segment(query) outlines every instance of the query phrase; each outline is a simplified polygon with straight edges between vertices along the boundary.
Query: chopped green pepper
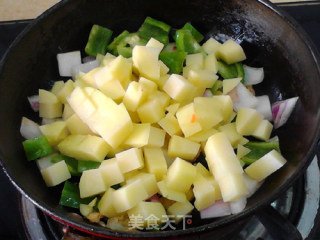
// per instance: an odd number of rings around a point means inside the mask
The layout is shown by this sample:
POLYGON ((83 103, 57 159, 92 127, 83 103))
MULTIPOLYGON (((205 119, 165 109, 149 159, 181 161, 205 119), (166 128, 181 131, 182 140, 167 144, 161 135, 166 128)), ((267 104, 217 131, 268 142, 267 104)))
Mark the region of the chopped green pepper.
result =
POLYGON ((90 161, 86 161, 78 160, 78 169, 77 169, 79 173, 81 173, 86 170, 95 169, 99 167, 101 163, 99 162, 90 161))
POLYGON ((203 40, 204 36, 195 28, 189 23, 186 23, 182 29, 186 29, 190 31, 194 38, 197 42, 201 42, 203 40))
POLYGON ((79 187, 75 184, 72 183, 68 181, 66 181, 64 185, 59 203, 61 205, 74 208, 79 208, 80 204, 89 204, 93 199, 93 197, 85 198, 81 199, 80 196, 79 187))
POLYGON ((93 56, 95 56, 99 53, 104 55, 106 51, 109 41, 110 43, 111 37, 113 32, 110 29, 102 27, 98 25, 93 25, 89 35, 89 38, 87 43, 85 49, 86 54, 93 56))
POLYGON ((64 160, 67 165, 69 171, 72 176, 80 176, 81 174, 82 173, 78 171, 78 160, 75 159, 64 155, 58 154, 54 156, 53 156, 51 160, 52 163, 54 163, 58 162, 62 160, 64 160))
POLYGON ((218 61, 218 74, 225 79, 235 78, 238 77, 242 77, 242 83, 244 82, 244 78, 245 74, 244 73, 243 64, 239 62, 234 64, 227 64, 222 61, 218 61))
POLYGON ((221 80, 217 80, 211 89, 211 91, 213 94, 219 90, 221 90, 223 85, 221 80))
POLYGON ((251 164, 269 152, 274 149, 279 152, 280 152, 279 146, 279 142, 275 141, 271 142, 249 142, 243 146, 251 150, 248 154, 241 158, 242 161, 247 165, 251 164))
POLYGON ((198 42, 196 41, 190 31, 191 30, 183 29, 179 29, 178 31, 177 29, 175 36, 175 40, 178 51, 187 52, 188 54, 192 54, 202 52, 202 49, 198 42))
POLYGON ((53 151, 46 137, 44 136, 39 136, 39 137, 32 139, 26 140, 23 142, 23 146, 26 154, 27 159, 30 161, 30 160, 34 160, 41 157, 45 156, 52 153, 53 151))
POLYGON ((177 74, 182 72, 183 67, 183 63, 186 57, 187 53, 185 52, 168 52, 162 51, 159 56, 159 59, 170 69, 169 72, 170 73, 175 73, 177 74))
POLYGON ((119 55, 121 55, 126 58, 130 58, 132 55, 132 50, 133 48, 129 46, 130 47, 123 46, 119 46, 121 45, 117 46, 117 51, 119 55))
POLYGON ((130 34, 129 32, 125 30, 126 31, 124 31, 116 37, 113 40, 107 47, 107 51, 111 52, 112 54, 116 55, 118 54, 117 50, 117 46, 122 43, 125 38, 130 34))
POLYGON ((166 45, 169 43, 169 34, 171 27, 163 22, 154 19, 150 17, 147 17, 137 32, 140 37, 147 40, 148 41, 151 37, 156 39, 166 45))

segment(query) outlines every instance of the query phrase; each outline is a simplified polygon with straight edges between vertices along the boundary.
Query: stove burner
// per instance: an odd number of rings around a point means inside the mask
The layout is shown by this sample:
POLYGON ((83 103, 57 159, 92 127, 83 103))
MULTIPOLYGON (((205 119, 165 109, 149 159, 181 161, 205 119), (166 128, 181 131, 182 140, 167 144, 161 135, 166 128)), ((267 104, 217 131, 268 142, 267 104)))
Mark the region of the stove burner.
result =
MULTIPOLYGON (((316 231, 316 227, 314 223, 316 219, 319 205, 320 189, 320 174, 317 157, 315 157, 304 175, 287 191, 279 198, 257 216, 247 219, 227 227, 228 231, 223 230, 211 232, 198 237, 198 239, 208 239, 214 235, 216 239, 251 240, 262 240, 289 239, 287 238, 282 238, 278 235, 273 237, 259 220, 263 214, 270 213, 270 208, 273 208, 283 216, 283 219, 276 221, 285 221, 279 224, 292 224, 300 233, 303 239, 307 240, 311 240, 310 234, 316 231)), ((37 208, 25 197, 21 196, 21 200, 22 214, 26 230, 30 239, 56 240, 67 239, 81 239, 85 240, 100 239, 65 226, 50 217, 37 208)), ((273 232, 277 232, 275 228, 273 232)), ((298 235, 295 239, 299 239, 298 235)))

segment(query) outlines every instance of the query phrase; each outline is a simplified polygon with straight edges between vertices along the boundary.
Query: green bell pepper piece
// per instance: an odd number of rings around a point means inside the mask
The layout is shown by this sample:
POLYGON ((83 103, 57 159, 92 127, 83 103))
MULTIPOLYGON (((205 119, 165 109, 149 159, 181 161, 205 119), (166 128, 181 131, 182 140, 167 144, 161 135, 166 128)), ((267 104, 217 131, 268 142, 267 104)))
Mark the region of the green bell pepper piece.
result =
POLYGON ((77 169, 79 173, 81 173, 86 170, 95 169, 99 167, 101 163, 100 162, 88 161, 78 160, 78 169, 77 169))
POLYGON ((132 55, 132 50, 133 48, 129 46, 130 47, 123 46, 119 46, 121 45, 117 46, 117 51, 119 55, 121 55, 126 58, 130 58, 132 55))
POLYGON ((30 161, 30 160, 34 160, 50 154, 53 153, 53 150, 50 145, 46 137, 44 136, 40 136, 38 137, 33 139, 25 140, 23 143, 23 145, 27 159, 30 161))
POLYGON ((237 72, 237 77, 241 77, 242 78, 241 82, 244 83, 245 78, 245 74, 243 66, 243 64, 239 62, 237 63, 235 63, 235 65, 237 72))
POLYGON ((230 65, 225 63, 222 61, 218 61, 218 74, 225 79, 228 79, 233 78, 242 77, 242 78, 241 82, 244 83, 244 78, 245 74, 244 71, 243 64, 239 62, 238 63, 230 64, 230 65))
POLYGON ((64 155, 58 154, 54 156, 53 156, 51 160, 52 163, 55 163, 64 160, 67 165, 69 171, 72 176, 80 176, 81 174, 82 173, 78 171, 78 160, 75 159, 64 155))
POLYGON ((204 36, 195 28, 189 23, 186 23, 182 29, 185 29, 190 31, 194 38, 197 42, 201 42, 203 40, 204 36))
POLYGON ((110 43, 111 37, 113 32, 110 29, 102 27, 98 25, 93 25, 89 35, 89 38, 85 48, 86 55, 87 54, 94 57, 99 53, 104 55, 106 51, 109 41, 110 43))
POLYGON ((211 89, 211 91, 213 94, 219 90, 221 90, 223 85, 221 80, 217 80, 211 89))
POLYGON ((191 30, 183 29, 179 29, 181 30, 177 30, 175 36, 175 40, 178 51, 187 52, 188 54, 192 54, 201 52, 203 51, 201 47, 197 41, 194 38, 190 31, 191 30))
POLYGON ((122 43, 125 38, 130 34, 129 32, 125 30, 116 37, 113 40, 107 47, 107 51, 110 52, 115 55, 118 55, 117 48, 118 45, 122 43))
POLYGON ((280 142, 275 141, 271 142, 249 142, 243 146, 251 150, 248 154, 241 158, 241 159, 246 165, 250 165, 251 164, 262 157, 273 149, 279 152, 280 152, 279 143, 280 142))
POLYGON ((178 74, 182 72, 183 66, 184 61, 187 55, 187 53, 185 52, 168 52, 162 51, 159 56, 159 58, 169 69, 169 73, 174 73, 178 74))
POLYGON ((161 21, 154 19, 150 17, 147 17, 144 22, 145 23, 149 24, 155 27, 162 29, 164 32, 169 33, 171 28, 172 27, 167 24, 161 21))
POLYGON ((89 204, 93 199, 93 197, 85 198, 80 198, 80 196, 79 187, 75 184, 72 183, 68 181, 66 181, 64 185, 59 203, 61 205, 74 208, 79 208, 80 204, 89 204))

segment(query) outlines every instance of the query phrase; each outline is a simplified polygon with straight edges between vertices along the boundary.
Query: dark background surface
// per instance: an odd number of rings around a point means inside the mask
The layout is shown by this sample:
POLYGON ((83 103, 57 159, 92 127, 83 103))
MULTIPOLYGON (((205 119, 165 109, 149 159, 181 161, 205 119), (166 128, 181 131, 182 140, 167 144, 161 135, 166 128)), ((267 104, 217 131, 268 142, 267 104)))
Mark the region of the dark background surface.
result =
MULTIPOLYGON (((28 239, 24 234, 24 228, 21 219, 19 207, 19 195, 1 169, 0 172, 0 187, 1 191, 0 196, 0 239, 28 239)), ((320 3, 314 4, 281 4, 280 6, 284 9, 299 22, 310 36, 320 52, 320 3)), ((10 22, 0 23, 0 57, 3 55, 10 44, 15 38, 24 28, 30 21, 19 21, 17 22, 10 22)), ((320 239, 320 235, 318 232, 313 239, 320 239)))

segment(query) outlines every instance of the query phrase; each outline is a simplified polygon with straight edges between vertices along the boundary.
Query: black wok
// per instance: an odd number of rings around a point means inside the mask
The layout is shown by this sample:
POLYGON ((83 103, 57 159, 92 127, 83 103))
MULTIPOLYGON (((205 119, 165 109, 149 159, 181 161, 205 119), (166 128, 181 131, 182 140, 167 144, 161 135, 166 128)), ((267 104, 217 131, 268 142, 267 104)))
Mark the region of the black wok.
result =
POLYGON ((214 229, 219 229, 223 226, 240 220, 267 205, 275 199, 284 191, 303 173, 313 156, 319 136, 320 92, 320 75, 317 54, 310 41, 300 26, 283 12, 265 0, 248 0, 244 1, 234 0, 196 0, 192 1, 174 0, 151 1, 135 0, 67 0, 58 4, 32 22, 14 42, 0 64, 0 144, 1 164, 8 176, 21 193, 32 200, 37 206, 52 216, 76 227, 101 235, 115 237, 174 237, 191 234, 196 234, 214 229), (126 29, 131 32, 136 31, 147 15, 163 21, 176 28, 182 27, 185 22, 189 21, 208 37, 225 38, 218 33, 240 40, 247 55, 246 63, 251 66, 264 67, 266 75, 263 83, 255 89, 258 94, 268 94, 273 102, 295 96, 299 96, 300 100, 286 125, 274 132, 279 136, 282 153, 288 161, 285 167, 268 178, 258 192, 248 200, 247 208, 240 214, 211 220, 199 221, 195 215, 192 227, 184 230, 142 233, 125 233, 111 230, 73 218, 70 210, 58 205, 61 187, 47 188, 35 164, 26 160, 22 147, 22 138, 19 132, 21 117, 26 116, 37 120, 36 114, 32 112, 27 101, 27 96, 36 94, 39 88, 48 89, 56 79, 60 79, 57 69, 56 53, 84 49, 91 26, 97 24, 110 28, 117 34, 126 29))

